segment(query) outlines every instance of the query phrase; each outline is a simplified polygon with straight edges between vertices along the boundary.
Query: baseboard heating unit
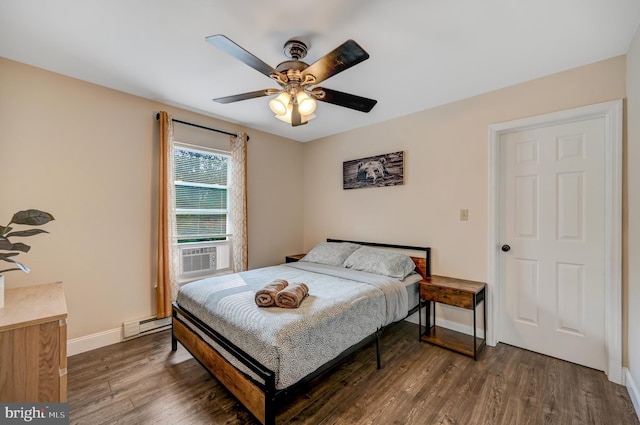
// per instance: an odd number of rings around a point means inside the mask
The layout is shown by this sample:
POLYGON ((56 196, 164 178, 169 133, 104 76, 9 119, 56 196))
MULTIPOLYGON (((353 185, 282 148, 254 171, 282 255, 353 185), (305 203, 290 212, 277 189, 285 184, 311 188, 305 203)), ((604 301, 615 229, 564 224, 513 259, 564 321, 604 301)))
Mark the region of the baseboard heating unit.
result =
POLYGON ((127 340, 157 332, 171 328, 171 317, 160 319, 153 317, 147 319, 125 322, 123 324, 123 336, 124 340, 127 340))

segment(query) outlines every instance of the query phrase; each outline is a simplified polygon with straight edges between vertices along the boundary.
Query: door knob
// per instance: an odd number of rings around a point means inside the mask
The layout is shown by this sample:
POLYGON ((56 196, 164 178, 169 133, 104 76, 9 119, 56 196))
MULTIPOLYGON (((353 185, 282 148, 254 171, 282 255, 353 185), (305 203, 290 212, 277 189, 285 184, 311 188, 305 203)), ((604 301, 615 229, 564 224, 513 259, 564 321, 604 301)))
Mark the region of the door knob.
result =
POLYGON ((507 252, 510 251, 511 247, 508 245, 506 244, 502 246, 501 249, 503 252, 507 252))

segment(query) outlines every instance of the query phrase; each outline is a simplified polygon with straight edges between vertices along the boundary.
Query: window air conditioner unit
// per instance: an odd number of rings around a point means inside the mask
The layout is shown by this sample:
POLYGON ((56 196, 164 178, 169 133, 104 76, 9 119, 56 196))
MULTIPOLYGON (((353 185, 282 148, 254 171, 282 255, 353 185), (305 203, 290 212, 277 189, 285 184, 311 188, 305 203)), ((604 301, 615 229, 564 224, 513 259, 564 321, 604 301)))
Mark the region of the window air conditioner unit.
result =
POLYGON ((180 266, 181 274, 186 275, 212 273, 216 271, 217 267, 217 246, 206 246, 204 247, 184 247, 180 248, 180 266))

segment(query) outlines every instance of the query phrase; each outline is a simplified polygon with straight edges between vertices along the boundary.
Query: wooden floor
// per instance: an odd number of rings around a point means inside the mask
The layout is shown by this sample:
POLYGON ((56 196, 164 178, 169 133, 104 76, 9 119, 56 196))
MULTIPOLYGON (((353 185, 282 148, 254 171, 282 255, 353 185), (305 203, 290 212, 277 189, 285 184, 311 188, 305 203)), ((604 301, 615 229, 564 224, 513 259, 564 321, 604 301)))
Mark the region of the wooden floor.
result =
MULTIPOLYGON (((640 424, 625 388, 608 381, 604 373, 502 344, 484 349, 476 363, 470 358, 418 341, 417 325, 405 321, 382 335, 383 368, 376 371, 374 346, 370 345, 349 358, 330 373, 312 383, 305 393, 293 397, 278 413, 277 424, 388 424, 453 425, 598 424, 609 425, 640 424)), ((155 334, 70 357, 68 364, 68 395, 71 423, 87 425, 102 424, 258 424, 244 408, 181 347, 175 352, 170 352, 170 333, 165 331, 155 334)))

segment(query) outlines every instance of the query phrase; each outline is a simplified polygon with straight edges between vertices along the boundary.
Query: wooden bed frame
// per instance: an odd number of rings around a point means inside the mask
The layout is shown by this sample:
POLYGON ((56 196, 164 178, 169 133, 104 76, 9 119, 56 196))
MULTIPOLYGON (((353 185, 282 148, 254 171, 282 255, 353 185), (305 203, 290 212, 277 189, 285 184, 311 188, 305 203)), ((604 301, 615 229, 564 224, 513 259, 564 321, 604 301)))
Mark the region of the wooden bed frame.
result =
MULTIPOLYGON (((275 374, 229 341, 223 336, 174 302, 172 310, 172 351, 177 350, 178 341, 221 383, 264 425, 275 425, 276 411, 286 395, 298 390, 301 386, 335 366, 348 356, 374 340, 376 344, 377 368, 381 368, 380 359, 379 339, 383 330, 393 325, 393 323, 383 328, 341 353, 338 357, 322 366, 293 385, 284 389, 276 389, 275 374), (195 328, 212 340, 259 377, 263 383, 237 369, 195 331, 190 326, 195 328)), ((416 270, 424 279, 429 280, 431 275, 430 262, 430 248, 332 239, 327 239, 328 242, 348 242, 377 247, 417 251, 425 251, 425 257, 411 257, 416 265, 416 270)), ((412 314, 418 309, 417 305, 408 315, 412 314)))

